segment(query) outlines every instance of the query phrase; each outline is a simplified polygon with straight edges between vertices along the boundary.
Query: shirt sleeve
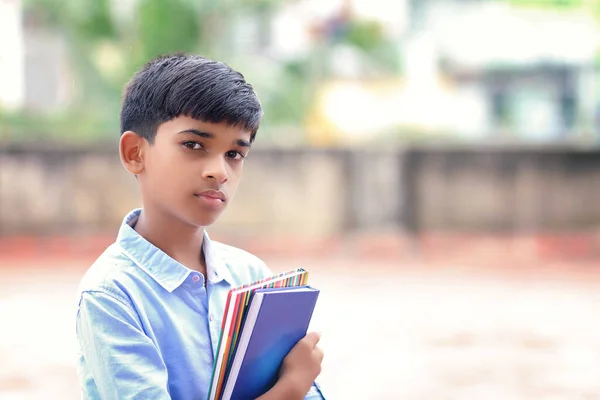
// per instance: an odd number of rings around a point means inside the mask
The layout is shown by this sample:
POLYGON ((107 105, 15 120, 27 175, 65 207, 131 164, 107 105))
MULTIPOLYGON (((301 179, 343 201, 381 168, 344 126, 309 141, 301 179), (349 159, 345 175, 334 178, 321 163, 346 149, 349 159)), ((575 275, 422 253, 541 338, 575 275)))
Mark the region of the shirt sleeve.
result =
POLYGON ((316 382, 314 382, 306 396, 305 395, 304 400, 326 400, 321 389, 321 386, 316 382))
POLYGON ((109 294, 94 291, 82 293, 77 319, 77 337, 86 366, 92 377, 102 399, 170 399, 168 388, 166 367, 158 350, 152 341, 144 332, 137 316, 131 307, 109 294))

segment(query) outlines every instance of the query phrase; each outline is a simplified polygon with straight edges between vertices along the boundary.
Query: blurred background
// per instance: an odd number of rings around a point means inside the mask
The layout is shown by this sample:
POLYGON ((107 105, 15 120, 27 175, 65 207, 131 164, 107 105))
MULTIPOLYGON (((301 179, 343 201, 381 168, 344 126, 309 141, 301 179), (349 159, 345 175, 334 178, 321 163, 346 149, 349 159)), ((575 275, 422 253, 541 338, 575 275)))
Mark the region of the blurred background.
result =
POLYGON ((119 115, 122 86, 150 57, 174 51, 193 52, 225 62, 242 72, 258 93, 266 113, 235 202, 210 232, 213 238, 245 249, 264 259, 275 272, 303 266, 311 271, 311 283, 322 290, 313 325, 323 331, 322 345, 326 353, 321 382, 330 399, 600 399, 600 205, 600 0, 0 0, 0 399, 75 399, 80 397, 75 368, 74 318, 78 281, 94 259, 113 241, 124 214, 141 204, 134 179, 125 173, 118 158, 119 115))

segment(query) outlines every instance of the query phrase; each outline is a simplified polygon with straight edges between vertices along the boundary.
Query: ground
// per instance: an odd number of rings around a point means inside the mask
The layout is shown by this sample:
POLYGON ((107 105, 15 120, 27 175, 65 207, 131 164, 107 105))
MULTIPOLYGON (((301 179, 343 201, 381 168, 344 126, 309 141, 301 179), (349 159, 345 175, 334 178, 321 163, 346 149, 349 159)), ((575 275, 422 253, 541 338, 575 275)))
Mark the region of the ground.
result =
MULTIPOLYGON (((600 318, 600 262, 527 264, 523 266, 484 268, 474 263, 329 258, 288 261, 266 259, 273 270, 280 271, 302 266, 310 270, 310 284, 322 290, 312 327, 323 332, 321 344, 326 354, 320 381, 329 399, 404 399, 501 400, 600 399, 600 318)), ((0 258, 0 396, 3 400, 80 399, 74 364, 74 326, 75 294, 78 282, 89 260, 78 260, 37 262, 0 258)))

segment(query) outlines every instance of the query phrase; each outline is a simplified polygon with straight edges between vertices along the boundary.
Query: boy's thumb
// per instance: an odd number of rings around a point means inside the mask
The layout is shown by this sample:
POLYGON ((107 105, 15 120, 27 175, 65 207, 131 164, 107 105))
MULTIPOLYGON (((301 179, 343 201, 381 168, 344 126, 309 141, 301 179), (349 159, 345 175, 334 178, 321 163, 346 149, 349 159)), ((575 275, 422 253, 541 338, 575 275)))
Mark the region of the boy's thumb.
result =
POLYGON ((319 341, 321 337, 321 333, 319 332, 310 332, 305 336, 305 340, 312 346, 310 347, 315 347, 319 341))

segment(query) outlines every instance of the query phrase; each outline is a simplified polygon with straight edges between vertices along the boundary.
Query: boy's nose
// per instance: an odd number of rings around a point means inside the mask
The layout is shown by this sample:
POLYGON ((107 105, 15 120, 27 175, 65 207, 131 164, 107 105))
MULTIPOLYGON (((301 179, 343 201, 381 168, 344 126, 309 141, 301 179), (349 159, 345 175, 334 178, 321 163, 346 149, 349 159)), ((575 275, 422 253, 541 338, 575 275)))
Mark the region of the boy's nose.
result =
POLYGON ((206 179, 212 179, 216 180, 220 184, 225 184, 228 180, 228 176, 226 167, 225 160, 214 160, 209 163, 204 171, 203 176, 206 179))

